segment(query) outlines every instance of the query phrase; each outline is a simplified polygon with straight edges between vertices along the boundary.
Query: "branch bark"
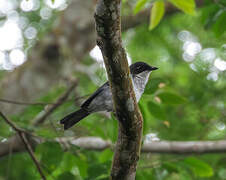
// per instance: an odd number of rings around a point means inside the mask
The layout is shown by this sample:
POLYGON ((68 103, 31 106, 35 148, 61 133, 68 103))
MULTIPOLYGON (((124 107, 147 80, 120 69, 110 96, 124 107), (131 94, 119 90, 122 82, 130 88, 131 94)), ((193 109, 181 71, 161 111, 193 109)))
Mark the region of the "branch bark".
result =
MULTIPOLYGON (((187 155, 191 154, 195 154, 218 153, 226 153, 226 140, 219 140, 217 141, 162 141, 150 142, 146 142, 142 145, 141 152, 144 153, 149 153, 170 154, 187 155)), ((54 140, 58 142, 62 142, 65 144, 70 145, 74 145, 86 150, 95 151, 102 151, 109 148, 113 149, 116 146, 111 142, 98 137, 82 137, 78 138, 72 137, 64 137, 62 138, 57 138, 54 140)), ((0 157, 7 156, 10 152, 10 148, 12 153, 20 152, 24 152, 25 148, 19 136, 14 136, 10 138, 5 142, 0 142, 0 157)), ((34 148, 37 144, 45 142, 40 138, 36 137, 29 137, 29 141, 34 148)))
POLYGON ((125 50, 122 46, 121 33, 121 21, 120 16, 121 0, 99 0, 96 8, 95 15, 97 35, 97 43, 101 50, 104 58, 104 62, 107 70, 108 78, 110 83, 113 99, 114 108, 116 116, 118 120, 119 131, 118 132, 118 138, 115 150, 111 173, 111 179, 124 180, 131 180, 135 179, 136 169, 138 159, 139 161, 141 143, 142 129, 142 116, 137 105, 135 96, 129 71, 128 62, 126 56, 125 50))
MULTIPOLYGON (((219 140, 217 141, 163 141, 145 142, 142 146, 141 152, 146 153, 157 153, 180 154, 182 155, 187 154, 191 154, 196 153, 194 154, 215 153, 225 153, 226 151, 226 140, 219 140)), ((69 139, 65 138, 67 139, 62 138, 61 140, 88 150, 93 150, 102 151, 108 148, 111 148, 115 146, 109 141, 107 141, 97 137, 80 137, 82 138, 73 139, 75 138, 69 139)))

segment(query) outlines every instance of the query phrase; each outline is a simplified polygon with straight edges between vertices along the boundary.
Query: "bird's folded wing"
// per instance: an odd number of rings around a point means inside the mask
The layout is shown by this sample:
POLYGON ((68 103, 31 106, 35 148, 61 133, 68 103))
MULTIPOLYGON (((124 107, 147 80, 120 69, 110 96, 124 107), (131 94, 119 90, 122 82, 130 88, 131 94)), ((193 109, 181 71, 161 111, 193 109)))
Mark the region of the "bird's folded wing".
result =
POLYGON ((86 109, 88 107, 95 97, 97 97, 105 88, 103 87, 108 86, 109 86, 109 82, 107 82, 105 83, 91 95, 81 106, 81 108, 86 109))

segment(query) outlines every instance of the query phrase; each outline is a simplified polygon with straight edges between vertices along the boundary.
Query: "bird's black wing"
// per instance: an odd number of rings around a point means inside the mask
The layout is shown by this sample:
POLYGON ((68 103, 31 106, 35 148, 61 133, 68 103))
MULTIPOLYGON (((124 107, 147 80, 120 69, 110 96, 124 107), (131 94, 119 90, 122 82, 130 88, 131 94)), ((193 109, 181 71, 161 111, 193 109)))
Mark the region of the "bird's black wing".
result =
POLYGON ((81 106, 81 108, 86 109, 95 97, 99 95, 104 89, 103 87, 105 86, 109 86, 109 82, 108 81, 105 83, 91 95, 81 106))

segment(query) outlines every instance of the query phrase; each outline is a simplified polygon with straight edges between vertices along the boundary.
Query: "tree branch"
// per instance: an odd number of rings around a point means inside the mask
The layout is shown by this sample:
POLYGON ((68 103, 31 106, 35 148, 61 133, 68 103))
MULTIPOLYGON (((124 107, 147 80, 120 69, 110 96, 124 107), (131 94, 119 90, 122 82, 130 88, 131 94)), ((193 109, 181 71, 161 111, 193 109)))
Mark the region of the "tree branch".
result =
POLYGON ((19 128, 11 121, 0 111, 0 116, 4 119, 6 123, 10 126, 17 132, 23 143, 25 147, 33 161, 36 166, 37 169, 39 173, 43 180, 46 180, 46 178, 43 172, 42 171, 41 167, 38 161, 35 156, 30 144, 26 137, 27 132, 19 128))
MULTIPOLYGON (((226 151, 226 140, 220 140, 216 141, 159 141, 147 142, 142 145, 142 149, 140 150, 144 153, 159 153, 178 154, 191 154, 196 153, 194 154, 215 153, 225 153, 226 151)), ((102 151, 108 148, 114 147, 114 145, 109 141, 107 141, 97 137, 82 137, 77 139, 71 138, 65 138, 67 139, 62 138, 62 142, 63 141, 67 142, 73 145, 75 145, 88 150, 95 150, 102 151)))
MULTIPOLYGON (((0 102, 3 103, 13 104, 16 105, 29 106, 33 106, 33 105, 37 106, 41 106, 52 105, 56 104, 56 102, 29 102, 19 101, 6 99, 0 98, 0 102)), ((86 98, 90 96, 92 94, 88 94, 86 95, 70 99, 66 100, 68 101, 65 100, 64 102, 69 102, 78 100, 83 99, 86 97, 86 98)))
POLYGON ((48 116, 66 100, 70 94, 74 89, 77 85, 77 81, 75 80, 65 93, 59 98, 58 99, 55 104, 51 105, 50 106, 45 112, 45 110, 40 113, 34 121, 34 123, 32 124, 37 125, 38 125, 44 122, 48 116))
MULTIPOLYGON (((142 145, 141 152, 144 153, 149 153, 170 154, 176 154, 180 155, 193 154, 219 153, 226 153, 226 140, 219 140, 217 141, 162 141, 150 142, 146 142, 142 145)), ((72 137, 61 137, 54 140, 58 142, 62 142, 65 144, 70 145, 74 145, 86 150, 97 151, 102 151, 108 148, 114 149, 115 145, 111 141, 105 140, 99 137, 82 137, 78 138, 72 137)), ((10 152, 10 147, 13 153, 18 152, 24 152, 25 149, 18 136, 14 136, 10 138, 5 142, 0 142, 0 157, 7 156, 10 152)), ((38 144, 44 142, 44 140, 40 138, 32 136, 34 137, 29 138, 29 142, 32 142, 33 147, 38 144)))
POLYGON ((51 103, 39 102, 27 102, 17 101, 6 99, 0 98, 0 102, 2 103, 6 103, 18 105, 22 105, 26 106, 31 105, 38 105, 36 106, 42 105, 46 105, 53 104, 55 103, 51 103))
POLYGON ((114 106, 119 125, 118 138, 115 150, 115 153, 111 173, 111 179, 122 179, 126 180, 128 179, 132 180, 135 179, 136 169, 138 158, 139 160, 141 142, 142 130, 142 116, 137 105, 135 96, 129 71, 128 64, 125 51, 122 46, 121 33, 121 23, 120 16, 121 0, 99 0, 96 8, 95 15, 97 35, 97 43, 101 50, 104 58, 105 68, 106 66, 109 81, 110 83, 114 106))
MULTIPOLYGON (((64 94, 57 99, 56 103, 52 104, 52 106, 46 111, 43 110, 39 115, 34 118, 35 119, 30 122, 33 122, 33 125, 41 125, 52 112, 64 102, 76 86, 77 85, 77 81, 73 81, 72 84, 67 90, 64 94)), ((16 135, 14 137, 8 138, 6 142, 0 142, 0 157, 2 157, 9 154, 11 151, 12 148, 12 152, 20 152, 25 150, 23 144, 23 143, 20 138, 16 135)), ((36 145, 41 142, 41 141, 42 140, 37 137, 31 137, 30 139, 29 137, 29 142, 32 142, 32 145, 36 145)), ((23 131, 21 128, 20 131, 23 131)), ((24 132, 25 134, 28 132, 24 132)))
POLYGON ((190 154, 194 153, 198 154, 209 153, 225 153, 226 151, 226 140, 220 140, 216 141, 166 141, 152 142, 144 144, 142 148, 142 152, 148 153, 149 152, 156 153, 160 153, 179 154, 190 154))

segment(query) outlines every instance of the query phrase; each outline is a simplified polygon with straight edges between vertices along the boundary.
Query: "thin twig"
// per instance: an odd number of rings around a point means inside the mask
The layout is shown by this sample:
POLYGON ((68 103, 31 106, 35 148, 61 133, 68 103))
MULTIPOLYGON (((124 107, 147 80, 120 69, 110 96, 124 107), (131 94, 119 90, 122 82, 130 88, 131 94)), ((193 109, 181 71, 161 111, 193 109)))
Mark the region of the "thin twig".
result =
POLYGON ((38 161, 35 156, 30 144, 27 138, 26 139, 26 134, 28 133, 24 133, 27 131, 20 129, 22 128, 19 128, 11 121, 0 111, 0 115, 10 127, 11 127, 17 132, 26 148, 33 161, 34 162, 39 173, 43 180, 46 180, 46 178, 44 174, 41 169, 41 167, 38 161))
POLYGON ((26 105, 24 106, 31 105, 40 105, 45 106, 46 105, 53 104, 55 103, 46 102, 48 103, 42 102, 24 102, 11 100, 0 98, 0 102, 5 103, 13 104, 18 105, 26 105))
POLYGON ((26 148, 28 152, 35 164, 43 180, 46 180, 46 178, 44 174, 41 169, 41 167, 38 161, 35 156, 30 144, 27 138, 26 139, 26 135, 22 132, 18 132, 18 133, 26 148))
POLYGON ((10 121, 10 120, 6 118, 6 117, 0 110, 0 115, 5 121, 8 125, 12 127, 15 131, 20 132, 23 130, 14 125, 14 123, 10 121))
POLYGON ((34 120, 34 125, 38 125, 44 122, 49 115, 57 108, 62 104, 63 104, 70 94, 74 89, 77 85, 77 81, 74 81, 72 84, 64 94, 57 100, 55 104, 51 105, 50 106, 46 111, 41 112, 40 116, 36 117, 38 118, 34 120))
MULTIPOLYGON (((31 102, 17 101, 6 99, 0 98, 0 103, 5 103, 18 105, 22 105, 27 106, 32 105, 43 106, 50 105, 54 105, 57 103, 51 102, 31 102)), ((91 94, 86 94, 88 95, 81 96, 76 98, 70 99, 66 101, 63 102, 69 102, 78 100, 86 97, 90 95, 91 94)))

